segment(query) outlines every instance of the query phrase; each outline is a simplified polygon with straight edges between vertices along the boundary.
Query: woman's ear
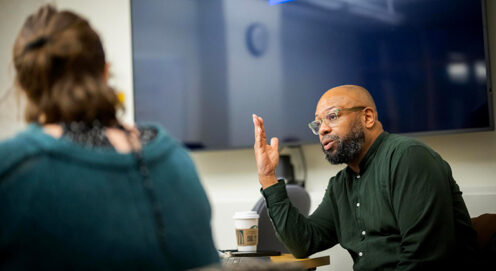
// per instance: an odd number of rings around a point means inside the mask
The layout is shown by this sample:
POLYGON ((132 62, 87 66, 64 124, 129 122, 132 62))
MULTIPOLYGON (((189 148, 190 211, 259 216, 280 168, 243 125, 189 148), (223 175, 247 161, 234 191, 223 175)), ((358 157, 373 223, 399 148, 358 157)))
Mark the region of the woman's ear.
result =
POLYGON ((105 63, 104 72, 104 74, 103 74, 105 82, 108 82, 109 77, 109 73, 110 65, 107 61, 107 63, 105 63))

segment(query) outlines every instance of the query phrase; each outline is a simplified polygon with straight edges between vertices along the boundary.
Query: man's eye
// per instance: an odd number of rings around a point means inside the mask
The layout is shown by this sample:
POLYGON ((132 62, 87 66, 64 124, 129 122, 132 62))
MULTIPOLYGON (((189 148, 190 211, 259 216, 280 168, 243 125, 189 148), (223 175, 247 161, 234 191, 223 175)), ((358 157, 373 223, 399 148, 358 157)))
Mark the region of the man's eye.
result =
POLYGON ((328 120, 333 121, 337 120, 338 116, 336 113, 329 113, 326 117, 328 120))

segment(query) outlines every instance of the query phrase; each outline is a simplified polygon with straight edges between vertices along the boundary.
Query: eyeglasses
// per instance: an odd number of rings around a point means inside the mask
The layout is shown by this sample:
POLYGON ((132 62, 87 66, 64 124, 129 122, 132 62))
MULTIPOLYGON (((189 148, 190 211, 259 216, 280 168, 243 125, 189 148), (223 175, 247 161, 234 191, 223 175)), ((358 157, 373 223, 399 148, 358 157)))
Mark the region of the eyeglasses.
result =
POLYGON ((322 122, 325 122, 326 125, 331 127, 335 127, 339 118, 340 112, 353 112, 360 111, 366 108, 365 106, 358 106, 360 107, 344 108, 336 108, 331 110, 321 119, 315 120, 309 123, 308 125, 312 132, 316 135, 318 135, 322 122))

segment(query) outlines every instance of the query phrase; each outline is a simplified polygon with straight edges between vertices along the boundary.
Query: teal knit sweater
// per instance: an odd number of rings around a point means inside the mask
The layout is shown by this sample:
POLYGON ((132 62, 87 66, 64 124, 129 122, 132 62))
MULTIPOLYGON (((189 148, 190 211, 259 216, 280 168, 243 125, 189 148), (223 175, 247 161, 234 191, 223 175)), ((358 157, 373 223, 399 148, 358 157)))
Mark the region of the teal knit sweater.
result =
POLYGON ((111 149, 89 149, 63 138, 56 139, 44 133, 40 126, 32 124, 26 130, 15 137, 0 144, 0 270, 48 269, 65 270, 182 270, 211 264, 219 262, 212 238, 210 225, 211 209, 192 162, 186 151, 159 127, 157 136, 143 147, 144 160, 148 168, 155 194, 162 211, 165 228, 165 253, 160 249, 152 203, 145 190, 136 160, 132 154, 121 154, 111 149))

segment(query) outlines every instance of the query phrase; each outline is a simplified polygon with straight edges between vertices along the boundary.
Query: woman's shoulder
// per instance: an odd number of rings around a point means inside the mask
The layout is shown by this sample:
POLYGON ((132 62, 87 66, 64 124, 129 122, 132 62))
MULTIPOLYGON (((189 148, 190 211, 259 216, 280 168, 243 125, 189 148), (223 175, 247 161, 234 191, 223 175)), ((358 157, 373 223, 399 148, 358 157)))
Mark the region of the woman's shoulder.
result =
POLYGON ((40 144, 37 144, 38 140, 37 139, 39 133, 38 128, 30 125, 27 129, 19 133, 13 137, 6 140, 0 142, 0 157, 2 157, 2 161, 0 163, 0 175, 2 175, 7 171, 16 165, 28 158, 37 155, 42 152, 42 148, 40 144))
POLYGON ((158 124, 154 123, 144 123, 137 126, 140 133, 140 140, 143 146, 143 150, 146 157, 150 159, 167 156, 172 156, 176 159, 173 160, 180 160, 184 162, 184 160, 190 160, 188 150, 177 139, 170 135, 170 134, 165 128, 158 124))
POLYGON ((138 125, 137 124, 137 128, 139 132, 139 137, 140 141, 146 145, 146 144, 151 143, 158 141, 165 141, 170 143, 174 143, 172 138, 165 128, 163 128, 160 124, 152 122, 145 122, 138 125))

